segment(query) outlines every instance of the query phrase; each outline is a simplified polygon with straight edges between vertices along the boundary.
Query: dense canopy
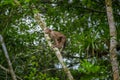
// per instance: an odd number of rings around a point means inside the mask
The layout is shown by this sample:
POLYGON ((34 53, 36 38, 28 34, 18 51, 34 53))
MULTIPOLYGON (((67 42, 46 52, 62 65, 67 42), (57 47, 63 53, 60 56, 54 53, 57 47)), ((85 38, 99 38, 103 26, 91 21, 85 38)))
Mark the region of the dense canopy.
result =
MULTIPOLYGON (((41 14, 42 18, 45 22, 48 28, 62 33, 67 36, 67 41, 66 46, 62 53, 63 59, 70 71, 75 80, 112 80, 113 78, 112 74, 113 75, 109 52, 110 46, 110 40, 111 36, 110 35, 109 26, 106 9, 106 4, 104 0, 18 0, 18 1, 20 5, 18 5, 15 1, 17 0, 1 0, 0 3, 0 34, 3 36, 4 40, 12 65, 14 71, 17 76, 17 78, 25 80, 66 80, 68 79, 59 61, 55 55, 55 53, 48 45, 44 36, 43 31, 37 22, 34 17, 34 14, 37 13, 41 14), (37 8, 35 9, 37 10, 33 10, 33 7, 37 8)), ((117 52, 117 60, 119 63, 120 59, 120 0, 112 0, 112 5, 113 13, 115 24, 117 36, 117 48, 116 46, 117 52)), ((7 61, 5 57, 4 52, 1 46, 0 47, 0 79, 3 80, 12 80, 11 76, 9 72, 9 71, 4 70, 3 67, 6 69, 10 69, 8 67, 7 61)))

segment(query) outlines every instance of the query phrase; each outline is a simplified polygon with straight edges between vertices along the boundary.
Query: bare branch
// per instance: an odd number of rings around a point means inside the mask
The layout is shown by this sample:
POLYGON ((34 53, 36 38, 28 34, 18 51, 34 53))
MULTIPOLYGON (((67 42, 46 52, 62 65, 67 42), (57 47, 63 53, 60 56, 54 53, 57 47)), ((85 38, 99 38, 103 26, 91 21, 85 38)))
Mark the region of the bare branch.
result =
MULTIPOLYGON (((0 64, 0 68, 5 71, 9 73, 10 73, 10 71, 1 65, 0 64)), ((20 80, 24 80, 22 79, 18 76, 16 74, 16 77, 20 80)))
POLYGON ((9 57, 5 44, 3 40, 3 38, 0 34, 0 42, 2 46, 5 56, 7 60, 10 71, 11 75, 13 79, 13 80, 17 80, 16 77, 16 76, 13 70, 12 64, 9 57))

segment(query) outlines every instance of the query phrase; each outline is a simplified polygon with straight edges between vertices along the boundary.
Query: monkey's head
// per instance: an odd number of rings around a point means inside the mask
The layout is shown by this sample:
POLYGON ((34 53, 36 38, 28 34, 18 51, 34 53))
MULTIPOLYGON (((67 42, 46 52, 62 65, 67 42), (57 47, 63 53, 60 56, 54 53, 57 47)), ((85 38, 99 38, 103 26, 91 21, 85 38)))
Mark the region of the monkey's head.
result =
POLYGON ((52 30, 48 28, 47 27, 44 31, 46 34, 50 34, 52 30))

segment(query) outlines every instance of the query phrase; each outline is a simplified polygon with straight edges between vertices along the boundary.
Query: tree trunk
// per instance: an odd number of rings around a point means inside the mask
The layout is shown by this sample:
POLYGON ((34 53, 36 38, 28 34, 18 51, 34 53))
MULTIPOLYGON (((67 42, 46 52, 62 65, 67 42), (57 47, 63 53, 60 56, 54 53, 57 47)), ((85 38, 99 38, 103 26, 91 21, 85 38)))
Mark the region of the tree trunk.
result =
POLYGON ((119 80, 119 70, 117 58, 116 50, 117 40, 116 42, 117 38, 116 32, 117 34, 115 24, 112 11, 112 1, 110 0, 105 0, 106 4, 106 8, 108 21, 109 25, 110 33, 110 51, 109 49, 110 54, 110 58, 112 67, 113 75, 113 80, 119 80))

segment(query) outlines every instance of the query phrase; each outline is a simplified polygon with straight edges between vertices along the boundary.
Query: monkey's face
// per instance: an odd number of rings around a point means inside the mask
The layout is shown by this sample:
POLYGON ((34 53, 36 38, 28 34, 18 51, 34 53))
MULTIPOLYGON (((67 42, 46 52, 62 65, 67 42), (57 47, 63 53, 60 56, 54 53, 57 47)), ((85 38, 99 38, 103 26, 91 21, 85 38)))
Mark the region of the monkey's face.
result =
POLYGON ((43 31, 47 34, 50 34, 51 30, 48 28, 43 31))

